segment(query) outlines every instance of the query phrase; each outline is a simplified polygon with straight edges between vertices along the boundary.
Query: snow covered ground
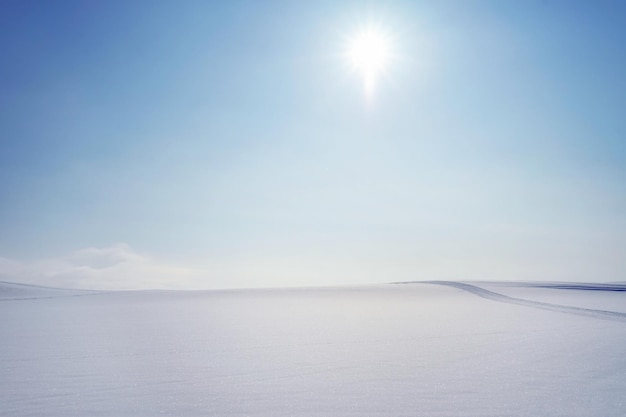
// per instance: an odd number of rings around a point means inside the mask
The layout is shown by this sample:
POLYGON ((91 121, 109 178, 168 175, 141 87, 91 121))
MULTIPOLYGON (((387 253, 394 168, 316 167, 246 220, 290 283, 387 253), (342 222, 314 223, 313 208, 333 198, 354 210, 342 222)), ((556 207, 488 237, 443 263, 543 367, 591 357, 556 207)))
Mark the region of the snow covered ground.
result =
POLYGON ((167 291, 103 292, 64 291, 0 283, 0 416, 308 416, 583 416, 626 417, 626 284, 603 290, 582 285, 575 289, 547 285, 438 282, 339 288, 171 292, 167 291))

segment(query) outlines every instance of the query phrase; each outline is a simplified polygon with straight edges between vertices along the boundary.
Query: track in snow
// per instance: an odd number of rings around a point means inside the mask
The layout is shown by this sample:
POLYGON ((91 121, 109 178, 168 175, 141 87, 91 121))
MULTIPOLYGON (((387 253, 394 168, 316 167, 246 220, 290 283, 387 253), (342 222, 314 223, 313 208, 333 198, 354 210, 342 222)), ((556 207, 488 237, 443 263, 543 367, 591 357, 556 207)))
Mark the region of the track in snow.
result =
POLYGON ((457 288, 469 292, 486 299, 513 304, 553 311, 566 313, 595 318, 626 322, 626 313, 612 311, 591 309, 527 300, 508 296, 481 288, 477 286, 465 283, 452 281, 420 281, 406 283, 420 283, 442 285, 457 288))

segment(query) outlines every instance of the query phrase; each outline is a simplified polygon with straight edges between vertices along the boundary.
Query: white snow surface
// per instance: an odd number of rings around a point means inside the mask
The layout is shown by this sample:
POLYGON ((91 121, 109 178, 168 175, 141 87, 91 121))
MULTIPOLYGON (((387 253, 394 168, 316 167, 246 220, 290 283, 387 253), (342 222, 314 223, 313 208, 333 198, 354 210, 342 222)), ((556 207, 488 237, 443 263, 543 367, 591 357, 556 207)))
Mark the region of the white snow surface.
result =
POLYGON ((178 291, 90 292, 54 290, 0 283, 0 416, 362 416, 583 416, 626 417, 626 294, 625 290, 565 289, 548 285, 435 282, 339 288, 213 291, 178 291))

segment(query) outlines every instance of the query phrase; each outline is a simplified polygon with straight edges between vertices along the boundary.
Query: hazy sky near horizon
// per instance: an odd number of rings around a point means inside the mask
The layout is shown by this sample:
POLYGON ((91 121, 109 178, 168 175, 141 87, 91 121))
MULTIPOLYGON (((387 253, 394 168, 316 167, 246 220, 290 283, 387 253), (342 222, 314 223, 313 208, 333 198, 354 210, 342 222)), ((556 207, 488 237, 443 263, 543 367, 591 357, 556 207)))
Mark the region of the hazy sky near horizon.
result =
POLYGON ((517 279, 607 281, 626 279, 626 10, 620 1, 386 1, 382 2, 188 1, 3 1, 0 6, 0 279, 49 285, 107 288, 206 288, 348 284, 423 279, 517 279), (362 84, 346 63, 345 41, 373 21, 392 36, 395 54, 371 101, 365 100, 362 84))

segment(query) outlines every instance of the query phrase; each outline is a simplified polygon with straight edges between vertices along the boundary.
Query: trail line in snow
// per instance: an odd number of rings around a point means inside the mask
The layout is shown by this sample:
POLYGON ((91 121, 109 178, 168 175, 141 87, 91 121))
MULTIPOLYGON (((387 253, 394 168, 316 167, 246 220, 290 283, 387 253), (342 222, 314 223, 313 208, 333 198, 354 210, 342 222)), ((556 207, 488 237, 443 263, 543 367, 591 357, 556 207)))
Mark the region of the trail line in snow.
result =
POLYGON ((457 288, 469 292, 478 296, 484 298, 494 301, 502 302, 553 311, 595 318, 626 322, 626 313, 604 310, 591 309, 534 301, 512 297, 481 288, 477 286, 461 282, 449 281, 419 281, 409 283, 420 283, 442 285, 457 288))
POLYGON ((52 295, 38 296, 34 296, 14 297, 0 298, 0 302, 18 301, 33 300, 39 300, 59 298, 78 297, 90 296, 99 295, 105 294, 107 292, 102 291, 100 292, 94 292, 82 294, 66 294, 52 295))

